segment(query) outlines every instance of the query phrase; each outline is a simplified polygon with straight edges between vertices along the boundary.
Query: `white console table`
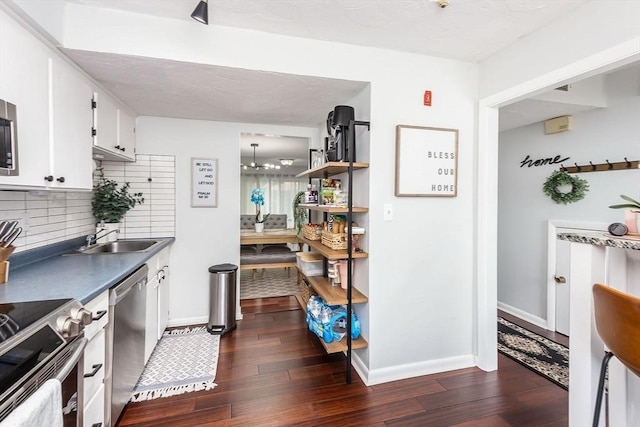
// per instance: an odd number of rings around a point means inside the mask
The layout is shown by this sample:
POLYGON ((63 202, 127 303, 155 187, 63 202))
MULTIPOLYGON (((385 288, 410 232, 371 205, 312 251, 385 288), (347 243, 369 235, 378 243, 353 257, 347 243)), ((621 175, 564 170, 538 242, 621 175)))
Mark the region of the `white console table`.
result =
MULTIPOLYGON (((591 425, 595 404, 601 361, 604 355, 604 345, 597 333, 593 312, 592 285, 598 282, 631 294, 640 296, 640 239, 619 238, 600 232, 558 233, 558 239, 570 241, 570 346, 569 369, 569 427, 582 427, 591 425)), ((609 366, 609 426, 617 427, 640 426, 640 379, 624 367, 617 359, 613 358, 609 366)), ((600 415, 604 418, 606 402, 600 415)), ((600 425, 606 425, 603 418, 600 425)))

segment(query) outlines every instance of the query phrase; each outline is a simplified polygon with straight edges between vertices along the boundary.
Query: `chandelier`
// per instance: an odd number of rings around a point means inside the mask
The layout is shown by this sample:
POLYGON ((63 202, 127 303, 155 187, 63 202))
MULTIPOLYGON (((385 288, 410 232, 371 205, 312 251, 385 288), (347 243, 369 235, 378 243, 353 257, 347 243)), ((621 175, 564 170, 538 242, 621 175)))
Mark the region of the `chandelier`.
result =
POLYGON ((251 143, 251 147, 253 148, 253 161, 248 165, 242 164, 241 162, 241 167, 245 170, 251 168, 255 170, 266 169, 264 170, 273 169, 280 169, 280 165, 275 165, 270 163, 266 163, 259 165, 257 164, 256 159, 256 148, 260 145, 256 143, 251 143))

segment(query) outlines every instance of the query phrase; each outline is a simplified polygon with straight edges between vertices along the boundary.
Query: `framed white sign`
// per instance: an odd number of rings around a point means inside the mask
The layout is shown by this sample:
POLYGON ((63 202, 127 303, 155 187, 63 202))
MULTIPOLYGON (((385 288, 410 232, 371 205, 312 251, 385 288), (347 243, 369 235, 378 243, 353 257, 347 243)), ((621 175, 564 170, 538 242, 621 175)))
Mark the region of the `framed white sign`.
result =
POLYGON ((440 128, 398 125, 396 129, 396 158, 395 195, 401 197, 425 197, 430 196, 453 197, 457 196, 457 162, 458 130, 440 128))
POLYGON ((218 172, 218 159, 191 158, 192 182, 192 194, 191 207, 217 207, 218 184, 217 180, 218 172))

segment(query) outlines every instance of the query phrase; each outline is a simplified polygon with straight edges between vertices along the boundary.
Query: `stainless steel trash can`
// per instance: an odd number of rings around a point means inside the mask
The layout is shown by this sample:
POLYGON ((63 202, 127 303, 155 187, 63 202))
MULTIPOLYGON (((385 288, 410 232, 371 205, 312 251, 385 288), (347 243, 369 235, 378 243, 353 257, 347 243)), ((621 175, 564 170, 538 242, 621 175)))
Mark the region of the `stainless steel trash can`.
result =
POLYGON ((220 264, 209 267, 210 279, 210 308, 209 319, 207 329, 211 334, 224 334, 236 328, 236 277, 238 266, 231 264, 220 264))

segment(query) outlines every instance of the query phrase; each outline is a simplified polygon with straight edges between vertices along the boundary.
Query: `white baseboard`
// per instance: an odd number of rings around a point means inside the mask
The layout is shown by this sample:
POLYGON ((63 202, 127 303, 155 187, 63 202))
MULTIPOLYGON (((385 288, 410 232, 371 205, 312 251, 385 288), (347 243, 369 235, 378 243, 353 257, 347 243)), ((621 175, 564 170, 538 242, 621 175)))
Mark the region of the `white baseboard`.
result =
POLYGON ((548 330, 547 323, 546 319, 536 316, 504 303, 498 301, 497 305, 498 309, 517 317, 521 319, 537 326, 548 330))
MULTIPOLYGON (((476 366, 474 362, 474 356, 470 354, 443 359, 433 360, 429 361, 373 370, 367 371, 367 376, 361 375, 367 386, 432 374, 460 369, 462 369, 476 366)), ((361 368, 358 362, 356 369, 360 374, 361 368)))

